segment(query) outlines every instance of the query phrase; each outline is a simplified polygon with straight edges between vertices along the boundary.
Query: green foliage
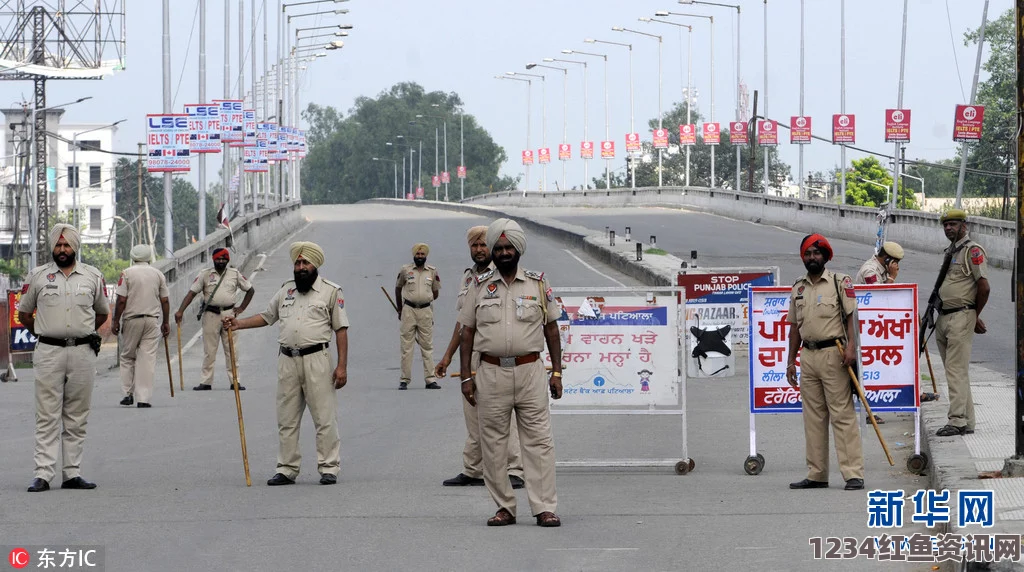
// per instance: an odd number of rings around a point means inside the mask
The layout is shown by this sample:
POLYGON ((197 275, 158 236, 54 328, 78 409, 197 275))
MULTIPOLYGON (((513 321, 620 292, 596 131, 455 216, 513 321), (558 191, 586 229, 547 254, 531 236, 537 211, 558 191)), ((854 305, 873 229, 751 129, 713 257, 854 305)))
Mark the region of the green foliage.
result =
POLYGON ((14 282, 20 282, 25 275, 25 270, 19 267, 16 261, 0 259, 0 274, 5 274, 14 282))
MULTIPOLYGON (((846 204, 871 207, 879 207, 886 203, 891 191, 893 179, 889 171, 873 155, 862 159, 851 161, 851 168, 847 173, 846 204), (877 184, 864 182, 866 180, 877 184)), ((899 187, 899 207, 913 209, 918 208, 911 189, 907 188, 901 183, 899 187)))
MULTIPOLYGON (((391 161, 397 161, 398 196, 404 196, 410 184, 409 159, 414 161, 410 177, 418 179, 421 162, 419 144, 422 140, 422 184, 428 197, 434 197, 430 182, 435 162, 435 126, 442 129, 443 120, 430 116, 447 117, 447 144, 448 166, 451 177, 449 197, 458 200, 459 184, 456 173, 460 158, 460 115, 463 111, 462 101, 456 93, 426 92, 418 83, 398 83, 374 98, 358 97, 346 118, 334 108, 310 104, 301 115, 310 125, 308 132, 309 154, 303 165, 303 201, 308 204, 349 203, 376 197, 393 197, 395 193, 395 166, 391 161), (403 188, 402 158, 406 160, 405 183, 403 188), (410 154, 410 145, 416 152, 410 154)), ((475 116, 463 116, 465 160, 469 172, 464 186, 466 196, 514 188, 517 178, 498 176, 499 167, 507 158, 506 153, 476 121, 475 116)), ((442 131, 439 136, 438 166, 444 168, 444 140, 442 131)))
POLYGON ((645 254, 662 255, 666 255, 669 253, 668 252, 662 249, 658 248, 649 248, 644 251, 645 254))
POLYGON ((81 255, 82 261, 99 269, 108 283, 116 283, 122 271, 131 264, 128 260, 120 259, 116 258, 109 247, 97 245, 83 245, 81 255))
MULTIPOLYGON (((957 170, 917 165, 907 165, 907 173, 924 179, 924 185, 926 197, 951 197, 955 196, 958 174, 957 170)), ((949 158, 931 162, 959 169, 960 159, 949 158)), ((918 191, 920 182, 913 180, 907 181, 903 182, 912 186, 914 191, 918 191)))

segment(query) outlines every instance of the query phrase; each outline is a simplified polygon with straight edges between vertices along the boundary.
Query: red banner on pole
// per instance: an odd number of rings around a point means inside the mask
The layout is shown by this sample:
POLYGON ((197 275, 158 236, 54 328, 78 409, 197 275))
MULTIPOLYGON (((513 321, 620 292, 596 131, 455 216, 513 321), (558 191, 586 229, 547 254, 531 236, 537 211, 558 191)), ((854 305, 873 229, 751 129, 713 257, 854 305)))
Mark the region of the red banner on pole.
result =
POLYGON ((605 159, 613 159, 615 156, 615 149, 613 141, 602 141, 601 146, 601 157, 605 159))
POLYGON ((415 193, 415 198, 420 199, 424 198, 424 189, 421 187, 417 187, 415 193))
POLYGON ((852 114, 833 114, 833 131, 832 140, 833 144, 841 144, 846 143, 855 144, 855 116, 852 114))
POLYGON ((465 179, 467 175, 467 170, 466 166, 461 165, 457 167, 457 177, 460 179, 465 179))
POLYGON ((406 200, 414 200, 414 194, 412 193, 406 193, 406 200))
POLYGON ((627 152, 639 152, 641 149, 641 141, 638 133, 626 133, 626 148, 627 152))
POLYGON ((764 146, 777 146, 778 142, 777 123, 772 120, 757 120, 758 138, 758 144, 764 146))
POLYGON ((885 142, 910 142, 910 133, 911 110, 891 109, 886 109, 885 132, 885 142))
POLYGON ((450 173, 446 171, 441 173, 441 182, 445 184, 451 183, 450 182, 450 173))
POLYGON ((703 123, 703 140, 704 144, 713 145, 718 145, 721 141, 720 124, 716 122, 703 123))
POLYGON ((696 145, 696 131, 695 124, 681 124, 679 127, 679 131, 680 145, 696 145))
POLYGON ((653 147, 659 149, 668 149, 669 143, 668 130, 663 128, 653 129, 653 147))
POLYGON ((522 165, 532 165, 534 161, 533 152, 532 150, 523 150, 522 153, 522 165))
POLYGON ((791 116, 790 144, 808 144, 812 142, 811 127, 811 117, 805 116, 791 116))
POLYGON ((571 159, 571 144, 559 144, 558 151, 558 158, 563 161, 571 159))
POLYGON ((740 121, 738 122, 730 122, 730 143, 734 145, 747 145, 749 142, 748 138, 747 123, 740 121))
POLYGON ((984 106, 970 105, 956 105, 955 114, 953 140, 959 142, 964 142, 979 141, 981 138, 984 114, 984 106))
POLYGON ((432 187, 436 188, 441 186, 441 181, 440 176, 436 175, 435 175, 431 177, 432 187))
POLYGON ((581 158, 586 160, 593 159, 594 155, 594 142, 590 141, 585 141, 581 143, 581 158))
POLYGON ((538 151, 538 163, 542 164, 546 164, 550 163, 550 148, 539 148, 538 151))

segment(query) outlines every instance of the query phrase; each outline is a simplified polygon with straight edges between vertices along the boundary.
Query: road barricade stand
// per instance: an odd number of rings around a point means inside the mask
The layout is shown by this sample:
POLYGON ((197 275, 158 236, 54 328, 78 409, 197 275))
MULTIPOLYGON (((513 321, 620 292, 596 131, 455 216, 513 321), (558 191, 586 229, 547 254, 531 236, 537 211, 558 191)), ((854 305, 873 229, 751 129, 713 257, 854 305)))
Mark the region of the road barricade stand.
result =
MULTIPOLYGON (((921 440, 917 303, 917 284, 887 284, 856 286, 860 340, 860 381, 872 412, 913 412, 915 417, 914 454, 907 460, 907 467, 912 473, 921 474, 928 465, 928 457, 921 452, 921 440)), ((755 287, 750 289, 749 410, 749 454, 744 463, 745 473, 752 475, 760 474, 765 465, 765 457, 757 452, 755 415, 760 414, 802 413, 800 391, 791 387, 785 378, 790 326, 787 322, 791 287, 755 287)), ((858 414, 864 419, 861 403, 855 399, 858 414)), ((799 381, 799 359, 797 359, 797 376, 799 381)))
MULTIPOLYGON (((555 293, 562 309, 559 325, 562 340, 563 394, 561 400, 551 400, 551 413, 557 415, 678 415, 681 429, 681 457, 672 459, 578 459, 558 461, 560 467, 673 467, 678 474, 686 474, 695 468, 695 462, 687 454, 687 441, 685 375, 681 362, 682 322, 682 305, 676 300, 681 288, 556 288, 555 293)), ((545 360, 550 365, 550 356, 545 353, 545 360)))

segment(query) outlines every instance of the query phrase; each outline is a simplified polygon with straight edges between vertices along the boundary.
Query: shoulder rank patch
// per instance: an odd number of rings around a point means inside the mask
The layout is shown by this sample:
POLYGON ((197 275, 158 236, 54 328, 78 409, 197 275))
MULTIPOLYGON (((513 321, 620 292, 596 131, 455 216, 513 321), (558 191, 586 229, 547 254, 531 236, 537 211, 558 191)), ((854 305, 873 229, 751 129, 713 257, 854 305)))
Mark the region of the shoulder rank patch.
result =
POLYGON ((524 270, 524 275, 529 278, 539 281, 543 281, 544 273, 542 272, 538 272, 530 270, 524 270))
POLYGON ((802 295, 805 289, 805 286, 801 285, 797 288, 797 295, 802 295))
POLYGON ((855 292, 851 278, 848 276, 844 276, 842 283, 842 287, 844 290, 846 297, 851 298, 855 298, 855 292))
POLYGON ((485 272, 476 276, 476 284, 480 284, 492 277, 494 273, 494 269, 490 269, 485 272))
POLYGON ((340 294, 337 298, 337 307, 340 309, 344 309, 344 299, 340 294))
POLYGON ((331 281, 326 279, 322 279, 324 283, 333 288, 341 289, 341 286, 331 281))
POLYGON ((24 294, 25 294, 28 292, 29 288, 29 282, 25 282, 22 287, 21 293, 24 294))
POLYGON ((985 258, 984 252, 981 247, 977 246, 973 246, 969 252, 972 264, 977 265, 984 264, 985 258))

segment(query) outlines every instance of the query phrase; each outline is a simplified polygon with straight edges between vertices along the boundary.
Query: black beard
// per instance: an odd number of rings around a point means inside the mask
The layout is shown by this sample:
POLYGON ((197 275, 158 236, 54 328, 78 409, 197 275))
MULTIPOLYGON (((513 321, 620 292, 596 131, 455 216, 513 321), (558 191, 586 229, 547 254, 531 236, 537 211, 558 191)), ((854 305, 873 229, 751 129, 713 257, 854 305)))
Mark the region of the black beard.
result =
POLYGON ((314 269, 311 271, 293 271, 293 274, 297 290, 301 293, 306 293, 311 290, 312 286, 318 277, 318 269, 314 269))
POLYGON ((414 264, 418 267, 422 267, 426 264, 426 259, 424 258, 414 258, 414 264))
POLYGON ((492 261, 500 273, 504 275, 506 274, 510 274, 516 271, 520 259, 520 255, 517 250, 515 254, 502 260, 492 256, 492 261))
POLYGON ((221 273, 225 270, 228 264, 227 262, 222 263, 216 262, 214 264, 216 270, 221 273))
POLYGON ((807 270, 809 274, 816 275, 821 274, 824 269, 824 263, 819 263, 814 260, 809 260, 804 262, 805 269, 807 270))
POLYGON ((55 263, 61 268, 67 268, 73 265, 75 261, 75 254, 69 255, 62 253, 59 254, 55 253, 52 256, 55 263))

